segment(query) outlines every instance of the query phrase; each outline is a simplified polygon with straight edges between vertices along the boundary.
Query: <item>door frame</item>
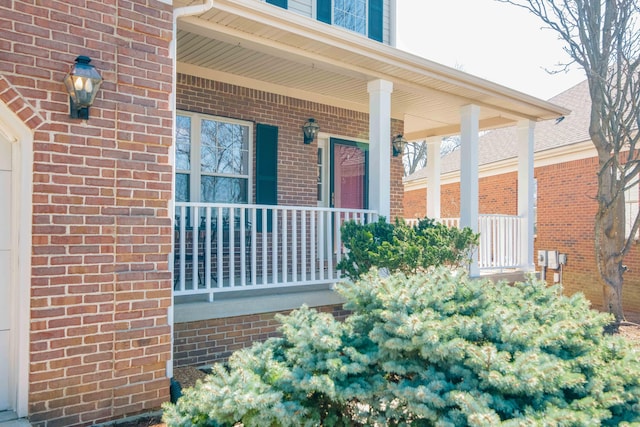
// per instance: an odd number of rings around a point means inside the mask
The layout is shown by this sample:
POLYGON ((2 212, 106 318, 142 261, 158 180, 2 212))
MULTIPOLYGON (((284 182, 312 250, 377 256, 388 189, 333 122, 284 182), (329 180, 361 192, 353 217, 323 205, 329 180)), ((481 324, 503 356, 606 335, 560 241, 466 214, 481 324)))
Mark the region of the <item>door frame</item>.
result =
POLYGON ((12 314, 12 326, 10 336, 10 405, 19 417, 26 417, 28 413, 29 365, 30 358, 29 349, 30 337, 29 333, 30 309, 32 225, 33 161, 33 132, 22 121, 4 102, 0 101, 0 133, 12 144, 12 195, 11 199, 12 247, 10 286, 11 299, 10 306, 17 308, 12 314))
POLYGON ((329 137, 329 166, 329 206, 333 208, 335 207, 334 198, 333 196, 335 191, 334 172, 335 161, 333 154, 335 145, 337 144, 361 148, 365 155, 364 176, 364 192, 363 209, 368 209, 369 203, 369 143, 361 140, 340 138, 338 137, 329 137))

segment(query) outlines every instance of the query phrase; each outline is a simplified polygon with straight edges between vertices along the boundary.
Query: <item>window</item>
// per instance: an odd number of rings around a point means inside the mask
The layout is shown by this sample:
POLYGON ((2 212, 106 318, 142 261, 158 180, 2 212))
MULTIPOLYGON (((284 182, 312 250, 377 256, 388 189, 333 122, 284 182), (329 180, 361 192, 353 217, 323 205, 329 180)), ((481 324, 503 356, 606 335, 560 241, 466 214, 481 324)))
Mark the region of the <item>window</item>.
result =
MULTIPOLYGON (((630 188, 625 191, 625 237, 629 237, 630 232, 640 208, 640 183, 637 179, 636 181, 630 188)), ((639 232, 635 234, 635 239, 640 239, 640 229, 639 232)))
POLYGON ((176 166, 175 187, 176 201, 235 203, 248 203, 250 199, 250 141, 252 141, 252 127, 251 123, 200 114, 178 113, 176 120, 176 166))
POLYGON ((317 0, 317 19, 323 22, 336 25, 367 36, 372 39, 382 42, 383 38, 382 30, 383 24, 383 0, 317 0))
POLYGON ((366 34, 366 0, 334 0, 333 11, 333 21, 335 25, 357 32, 361 34, 366 34))

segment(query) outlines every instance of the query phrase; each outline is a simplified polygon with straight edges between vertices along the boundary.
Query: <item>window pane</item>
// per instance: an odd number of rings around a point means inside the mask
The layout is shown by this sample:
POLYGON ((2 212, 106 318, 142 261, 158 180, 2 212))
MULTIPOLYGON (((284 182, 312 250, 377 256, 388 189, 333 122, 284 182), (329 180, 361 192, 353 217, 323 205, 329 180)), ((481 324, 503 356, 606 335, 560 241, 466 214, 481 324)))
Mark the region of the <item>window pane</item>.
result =
POLYGON ((189 174, 182 174, 176 174, 175 191, 175 198, 176 202, 186 202, 190 201, 189 174))
POLYGON ((366 0, 334 0, 334 23, 339 26, 362 34, 366 34, 366 0))
POLYGON ((203 173, 220 173, 244 175, 248 175, 248 160, 249 132, 248 127, 239 124, 219 122, 211 120, 202 120, 201 133, 201 169, 203 173))
POLYGON ((191 144, 191 117, 183 116, 178 115, 176 118, 176 167, 177 170, 189 171, 191 168, 190 164, 191 144))
POLYGON ((248 180, 244 178, 233 178, 210 176, 201 176, 201 202, 207 202, 230 203, 247 203, 247 194, 248 180))

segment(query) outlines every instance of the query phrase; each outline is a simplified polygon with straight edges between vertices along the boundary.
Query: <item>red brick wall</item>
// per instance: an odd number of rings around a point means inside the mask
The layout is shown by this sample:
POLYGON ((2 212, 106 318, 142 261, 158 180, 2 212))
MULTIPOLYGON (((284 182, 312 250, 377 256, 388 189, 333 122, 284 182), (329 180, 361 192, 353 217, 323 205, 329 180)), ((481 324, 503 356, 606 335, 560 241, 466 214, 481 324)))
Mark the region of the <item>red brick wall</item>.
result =
MULTIPOLYGON (((538 200, 537 233, 534 250, 555 250, 568 255, 568 264, 562 268, 564 292, 571 294, 579 291, 584 293, 596 308, 603 308, 602 286, 595 263, 594 232, 594 219, 597 208, 597 204, 594 199, 597 189, 597 157, 535 168, 535 174, 538 184, 538 200)), ((517 173, 511 173, 480 179, 480 213, 517 214, 517 173)), ((637 318, 640 313, 640 244, 635 244, 630 254, 624 260, 629 269, 625 277, 623 305, 630 317, 637 318)), ((459 184, 443 185, 441 197, 442 217, 459 217, 459 184)), ((426 212, 425 190, 414 190, 404 194, 405 211, 409 205, 412 212, 426 212)), ((547 270, 547 279, 550 284, 553 280, 554 270, 547 270)))
MULTIPOLYGON (((488 177, 480 178, 479 183, 479 214, 494 214, 517 215, 517 172, 488 177)), ((441 189, 441 217, 446 218, 460 216, 459 193, 459 183, 444 184, 441 189)), ((417 218, 426 216, 426 205, 427 189, 418 189, 405 192, 403 202, 407 218, 417 218)))
MULTIPOLYGON (((179 74, 177 84, 177 109, 278 126, 278 161, 280 166, 278 170, 278 203, 284 205, 313 206, 317 205, 317 185, 316 176, 317 154, 317 142, 307 145, 303 144, 302 125, 312 116, 320 126, 322 132, 348 137, 368 139, 368 114, 232 85, 192 76, 179 74)), ((391 157, 391 149, 389 155, 391 159, 391 195, 392 217, 402 216, 402 203, 403 192, 402 179, 403 169, 401 157, 391 157)), ((392 124, 392 135, 402 133, 403 122, 394 120, 392 124)))
MULTIPOLYGON (((555 250, 568 255, 568 262, 563 271, 563 282, 566 293, 581 291, 592 301, 594 307, 603 308, 602 287, 596 268, 594 234, 594 219, 597 208, 595 197, 597 190, 597 158, 590 158, 536 169, 536 176, 538 180, 538 234, 536 240, 536 249, 555 250)), ((632 317, 640 313, 640 245, 635 244, 632 251, 626 256, 625 263, 630 269, 624 277, 623 307, 632 317)), ((552 280, 553 270, 547 279, 552 280)))
MULTIPOLYGON (((280 324, 275 318, 276 313, 259 314, 206 320, 176 324, 174 331, 174 366, 201 366, 226 361, 234 351, 251 346, 253 342, 262 342, 271 337, 279 336, 277 329, 280 324)), ((317 311, 331 313, 337 320, 342 320, 349 314, 339 306, 324 306, 315 308, 317 311)), ((292 310, 280 312, 280 314, 288 314, 292 310)))
POLYGON ((167 309, 171 303, 171 283, 167 260, 172 246, 168 203, 171 198, 172 177, 168 154, 172 144, 170 98, 172 86, 172 63, 168 54, 173 25, 171 7, 156 0, 121 0, 76 2, 16 0, 0 2, 0 97, 33 131, 33 232, 30 330, 29 418, 35 426, 89 425, 156 408, 168 398, 168 381, 165 377, 165 365, 171 354, 167 309), (69 101, 62 80, 78 55, 88 55, 105 80, 87 122, 69 118, 69 101))

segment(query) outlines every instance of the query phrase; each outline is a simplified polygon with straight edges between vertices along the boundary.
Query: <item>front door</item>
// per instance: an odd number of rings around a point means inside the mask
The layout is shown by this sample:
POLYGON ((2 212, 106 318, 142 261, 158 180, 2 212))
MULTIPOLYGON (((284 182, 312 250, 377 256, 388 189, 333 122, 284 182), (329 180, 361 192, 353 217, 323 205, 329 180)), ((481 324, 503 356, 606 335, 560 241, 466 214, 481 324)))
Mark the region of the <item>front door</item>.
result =
POLYGON ((353 209, 366 209, 368 205, 367 178, 368 160, 368 144, 331 138, 331 180, 330 184, 331 200, 331 207, 353 209))
POLYGON ((10 369, 12 361, 11 352, 11 319, 12 309, 11 305, 12 253, 12 234, 11 230, 12 194, 12 145, 0 132, 0 411, 10 409, 12 404, 10 397, 11 393, 10 369))

